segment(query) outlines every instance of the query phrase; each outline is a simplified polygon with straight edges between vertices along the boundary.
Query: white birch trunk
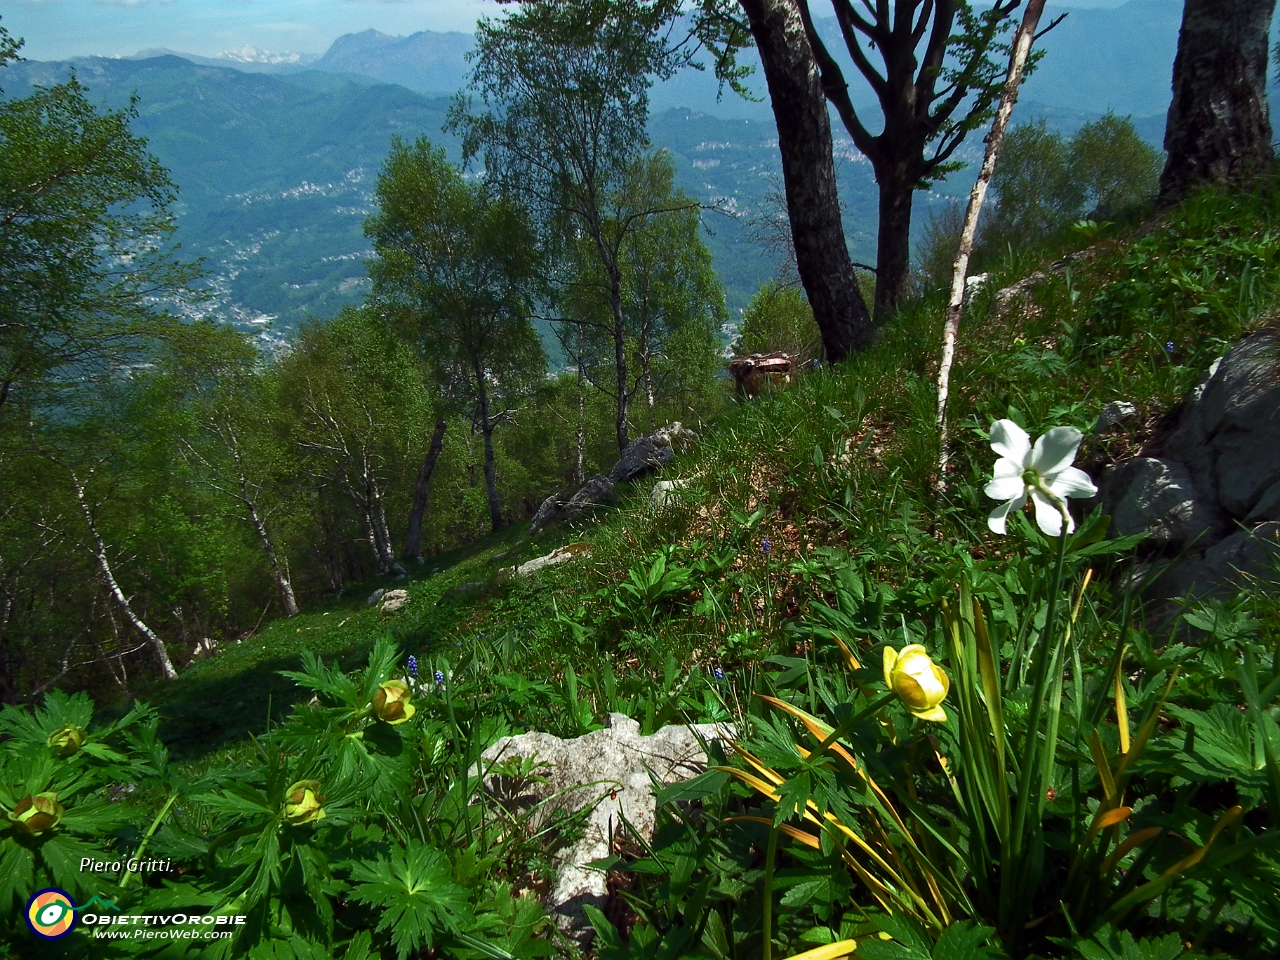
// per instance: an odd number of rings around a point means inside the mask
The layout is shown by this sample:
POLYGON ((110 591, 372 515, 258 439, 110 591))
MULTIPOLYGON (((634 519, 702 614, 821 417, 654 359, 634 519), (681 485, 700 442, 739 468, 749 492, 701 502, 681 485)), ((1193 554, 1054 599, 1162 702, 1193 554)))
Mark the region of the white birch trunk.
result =
POLYGON ((1006 82, 987 142, 983 165, 970 195, 961 236, 958 254, 954 264, 949 302, 947 308, 937 389, 938 396, 936 421, 939 432, 939 460, 937 486, 941 490, 945 483, 945 470, 949 459, 946 420, 946 407, 949 391, 949 380, 954 358, 966 287, 968 265, 972 252, 978 219, 998 158, 1035 34, 1046 0, 1030 0, 1015 36, 1006 82))

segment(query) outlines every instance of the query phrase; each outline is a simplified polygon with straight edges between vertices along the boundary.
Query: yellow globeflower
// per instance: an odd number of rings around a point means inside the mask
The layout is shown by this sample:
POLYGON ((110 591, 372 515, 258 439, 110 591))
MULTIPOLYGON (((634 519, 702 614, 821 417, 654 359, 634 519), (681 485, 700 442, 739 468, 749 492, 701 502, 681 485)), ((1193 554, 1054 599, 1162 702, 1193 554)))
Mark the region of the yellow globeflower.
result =
POLYGON ((316 780, 305 780, 297 782, 290 786, 286 794, 284 809, 284 818, 288 822, 297 826, 315 822, 326 817, 322 804, 324 798, 318 794, 322 786, 316 780))
POLYGON ((380 685, 372 700, 372 710, 378 718, 393 725, 405 722, 415 714, 416 708, 409 703, 412 694, 406 684, 398 680, 392 680, 380 685))
POLYGON ((31 836, 38 836, 46 830, 56 827, 61 821, 65 813, 65 809, 57 800, 57 793, 45 792, 33 796, 29 795, 19 801, 13 810, 7 816, 16 829, 31 836))
POLYGON ((68 757, 74 754, 83 746, 87 739, 86 731, 71 724, 66 724, 50 734, 47 740, 47 744, 59 757, 68 757))
POLYGON ((944 671, 933 662, 921 644, 911 644, 897 651, 890 647, 884 648, 884 674, 886 684, 914 716, 929 721, 946 722, 946 714, 940 705, 949 692, 949 679, 944 671))

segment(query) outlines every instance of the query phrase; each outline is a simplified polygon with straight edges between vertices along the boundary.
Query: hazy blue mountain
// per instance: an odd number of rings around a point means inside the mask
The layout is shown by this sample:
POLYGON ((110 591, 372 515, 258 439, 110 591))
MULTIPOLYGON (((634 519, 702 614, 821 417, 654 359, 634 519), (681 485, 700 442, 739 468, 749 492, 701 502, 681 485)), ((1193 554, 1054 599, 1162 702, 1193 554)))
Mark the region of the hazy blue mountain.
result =
MULTIPOLYGON (((274 317, 277 335, 310 315, 329 316, 343 304, 357 301, 367 282, 362 258, 369 245, 362 233, 363 219, 372 209, 372 189, 393 133, 412 139, 424 133, 458 156, 457 145, 440 132, 448 102, 363 78, 312 72, 274 76, 198 64, 172 56, 146 60, 82 59, 73 66, 94 101, 120 107, 136 91, 139 115, 134 127, 178 183, 177 236, 186 256, 204 258, 213 278, 214 314, 245 328, 264 330, 274 317)), ((24 85, 57 83, 67 76, 69 64, 22 62, 4 67, 2 86, 7 97, 23 96, 24 85)))
POLYGON ((371 29, 357 34, 347 34, 338 38, 324 55, 312 65, 312 69, 328 72, 360 74, 388 83, 398 84, 421 93, 448 97, 466 85, 469 68, 464 56, 474 45, 473 35, 455 32, 439 33, 424 31, 405 37, 390 36, 371 29))
MULTIPOLYGON (((342 304, 357 302, 367 288, 363 260, 370 250, 361 226, 373 207, 373 188, 393 133, 411 140, 424 134, 459 161, 459 143, 441 130, 450 102, 357 75, 307 71, 271 74, 246 72, 223 65, 202 65, 174 55, 143 60, 87 58, 68 63, 21 62, 2 68, 0 83, 7 97, 23 96, 33 86, 62 82, 72 67, 94 101, 119 108, 137 92, 139 116, 134 126, 180 187, 175 212, 184 255, 205 258, 216 295, 212 313, 241 327, 278 336, 308 316, 331 316, 342 304)), ((672 146, 681 185, 704 201, 725 197, 725 208, 741 212, 756 209, 769 186, 766 176, 778 166, 772 122, 723 120, 682 111, 653 119, 654 142, 672 146)), ((709 244, 730 289, 730 303, 735 310, 774 269, 769 259, 741 240, 741 225, 726 214, 708 213, 709 244)))
MULTIPOLYGON (((1108 9, 1064 9, 1068 16, 1041 41, 1047 54, 1038 72, 1028 82, 1025 99, 1039 105, 1050 119, 1063 113, 1082 117, 1076 125, 1110 110, 1139 117, 1165 115, 1171 94, 1171 73, 1181 15, 1181 0, 1132 0, 1122 6, 1108 9)), ((177 54, 202 65, 228 67, 249 72, 291 74, 303 69, 365 76, 434 96, 449 96, 464 87, 470 69, 465 56, 475 43, 472 34, 422 31, 403 38, 369 30, 339 37, 319 60, 303 57, 295 62, 265 62, 258 51, 231 52, 218 59, 177 54)), ((655 115, 675 107, 729 119, 763 119, 770 114, 755 50, 742 52, 741 61, 757 69, 748 84, 760 101, 750 102, 727 90, 722 93, 712 73, 687 69, 651 90, 651 106, 655 115)), ((843 64, 856 106, 871 106, 875 99, 848 59, 834 17, 817 18, 817 27, 834 56, 843 64)), ((173 51, 144 51, 139 58, 173 51)))
MULTIPOLYGON (((447 93, 463 80, 470 35, 422 32, 402 39, 370 31, 343 36, 314 64, 266 59, 257 50, 240 51, 238 60, 167 55, 142 59, 86 58, 73 66, 97 101, 120 107, 135 91, 140 99, 136 126, 179 186, 178 237, 188 255, 206 258, 216 296, 215 315, 246 328, 282 332, 309 316, 328 316, 367 290, 363 259, 370 250, 361 228, 372 207, 373 186, 393 133, 409 139, 425 134, 459 160, 458 143, 441 129, 450 100, 407 89, 410 84, 447 93)), ((749 103, 728 92, 718 104, 715 77, 690 71, 653 90, 652 142, 673 152, 679 185, 715 210, 706 213, 707 241, 725 286, 734 313, 776 268, 770 254, 746 239, 746 222, 764 209, 766 194, 780 189, 776 132, 768 102, 749 103)), ((1119 9, 1076 11, 1046 38, 1050 54, 1027 88, 1014 122, 1045 116, 1056 129, 1071 131, 1110 108, 1133 113, 1140 133, 1153 143, 1161 142, 1180 6, 1158 0, 1133 0, 1119 9)), ((855 260, 870 262, 875 254, 876 192, 871 170, 837 123, 833 123, 849 245, 855 260)), ((0 85, 8 96, 21 96, 30 85, 60 82, 71 67, 65 63, 22 62, 5 67, 0 85)), ((916 198, 917 224, 925 224, 929 210, 967 195, 971 179, 964 172, 916 198)), ((976 136, 963 146, 959 159, 979 160, 983 142, 976 136)))

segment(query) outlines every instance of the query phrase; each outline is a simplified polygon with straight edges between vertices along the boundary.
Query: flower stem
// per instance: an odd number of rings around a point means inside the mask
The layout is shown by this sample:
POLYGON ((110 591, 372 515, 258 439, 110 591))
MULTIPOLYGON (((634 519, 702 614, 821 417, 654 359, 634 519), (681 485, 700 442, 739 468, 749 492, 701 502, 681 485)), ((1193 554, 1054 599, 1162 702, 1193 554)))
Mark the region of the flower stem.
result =
POLYGON ((772 960, 772 908, 773 886, 777 841, 779 831, 776 824, 771 827, 766 856, 763 896, 763 945, 762 960, 772 960))
MULTIPOLYGON (((150 841, 158 829, 166 815, 178 798, 179 794, 175 791, 169 797, 157 815, 141 842, 135 855, 135 859, 141 860, 150 841)), ((130 871, 126 873, 120 885, 121 890, 126 888, 134 873, 130 871)))
MULTIPOLYGON (((1031 779, 1038 766, 1036 759, 1039 749, 1039 729, 1050 665, 1056 661, 1054 645, 1058 599, 1061 591, 1068 534, 1064 515, 1064 524, 1059 539, 1057 555, 1053 570, 1043 630, 1040 637, 1028 720, 1024 737, 1014 825, 1011 837, 1012 851, 1016 857, 1022 851, 1028 811, 1040 808, 1039 798, 1032 796, 1031 779)), ((1065 505, 1059 501, 1059 507, 1065 514, 1065 505)))
POLYGON ((890 691, 875 700, 869 705, 854 715, 832 731, 809 756, 810 761, 816 760, 835 742, 846 735, 861 722, 895 700, 897 696, 894 692, 890 691))

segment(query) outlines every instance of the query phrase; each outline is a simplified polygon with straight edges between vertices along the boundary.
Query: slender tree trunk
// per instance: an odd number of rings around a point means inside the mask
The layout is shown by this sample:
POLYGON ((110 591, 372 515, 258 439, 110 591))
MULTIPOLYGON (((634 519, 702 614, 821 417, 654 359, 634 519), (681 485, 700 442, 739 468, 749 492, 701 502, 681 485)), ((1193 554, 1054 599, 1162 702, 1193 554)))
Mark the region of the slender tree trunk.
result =
POLYGON ((1196 183, 1237 183, 1268 166, 1274 159, 1266 93, 1269 30, 1276 0, 1185 0, 1177 53, 1173 70, 1173 99, 1169 108, 1164 143, 1168 156, 1161 178, 1159 199, 1162 204, 1177 202, 1196 183))
POLYGON ((622 313, 621 278, 615 265, 610 271, 610 297, 613 314, 613 332, 617 381, 617 392, 616 438, 620 452, 629 444, 628 421, 629 392, 628 387, 628 367, 626 351, 624 318, 622 313))
POLYGON ((85 485, 68 469, 81 512, 89 530, 93 543, 93 552, 100 571, 111 595, 134 628, 142 635, 150 648, 162 675, 167 679, 175 679, 177 675, 167 652, 164 642, 133 609, 130 598, 126 597, 114 576, 103 541, 97 528, 85 494, 85 485))
POLYGON ((475 370, 477 380, 481 427, 484 445, 484 473, 491 519, 491 528, 495 533, 503 526, 496 479, 496 468, 493 441, 493 427, 490 416, 489 403, 485 386, 483 365, 477 363, 475 370))
POLYGON ((374 489, 374 516, 379 536, 380 545, 387 570, 392 570, 395 566, 395 561, 388 524, 386 519, 385 500, 381 495, 380 491, 375 482, 374 489))
POLYGON ((427 455, 418 475, 413 503, 409 516, 404 556, 409 559, 417 559, 420 553, 422 523, 428 501, 430 484, 438 458, 441 452, 446 423, 445 419, 437 419, 427 455))
POLYGON ((577 418, 575 481, 579 488, 585 481, 585 373, 581 357, 581 330, 579 326, 579 348, 577 362, 577 418))
POLYGON ((383 500, 377 481, 372 457, 367 442, 361 442, 360 471, 362 507, 365 517, 370 541, 380 573, 386 573, 394 566, 395 562, 386 521, 383 500))
MULTIPOLYGON (((291 617, 298 614, 299 610, 294 592, 290 580, 279 561, 274 546, 254 501, 246 498, 251 521, 256 531, 272 572, 273 577, 278 587, 287 616, 291 617)), ((241 485, 242 494, 248 493, 242 476, 241 485)))
POLYGON ((647 403, 648 425, 650 435, 655 431, 655 401, 651 365, 651 355, 646 351, 641 353, 640 357, 642 368, 642 379, 644 386, 647 403))
POLYGON ((217 431, 232 454, 236 467, 236 475, 241 501, 249 513, 249 519, 255 530, 269 563, 273 578, 281 595, 283 605, 288 617, 296 616, 299 611, 296 597, 289 578, 279 561, 273 542, 266 528, 265 521, 258 509, 256 496, 250 494, 248 480, 238 439, 232 427, 227 423, 225 433, 221 428, 217 431))
POLYGON ((895 163, 892 168, 877 172, 879 191, 879 221, 878 228, 874 316, 877 323, 883 325, 889 321, 897 307, 907 295, 910 272, 910 232, 915 183, 903 163, 895 163))
POLYGON ((994 172, 1012 111, 1017 98, 1025 67, 1046 0, 1029 0, 1020 25, 1015 35, 1006 82, 987 142, 983 164, 971 193, 962 229, 958 253, 954 264, 950 297, 945 319, 941 360, 937 384, 937 425, 939 432, 939 467, 937 486, 941 489, 945 482, 945 472, 948 461, 946 414, 950 374, 953 363, 966 286, 967 269, 975 238, 978 219, 990 180, 994 172))
POLYGON ((837 195, 830 124, 819 71, 806 36, 800 12, 793 0, 738 0, 747 17, 762 61, 778 132, 786 196, 798 271, 821 335, 827 360, 834 363, 872 344, 873 328, 847 251, 837 195))

